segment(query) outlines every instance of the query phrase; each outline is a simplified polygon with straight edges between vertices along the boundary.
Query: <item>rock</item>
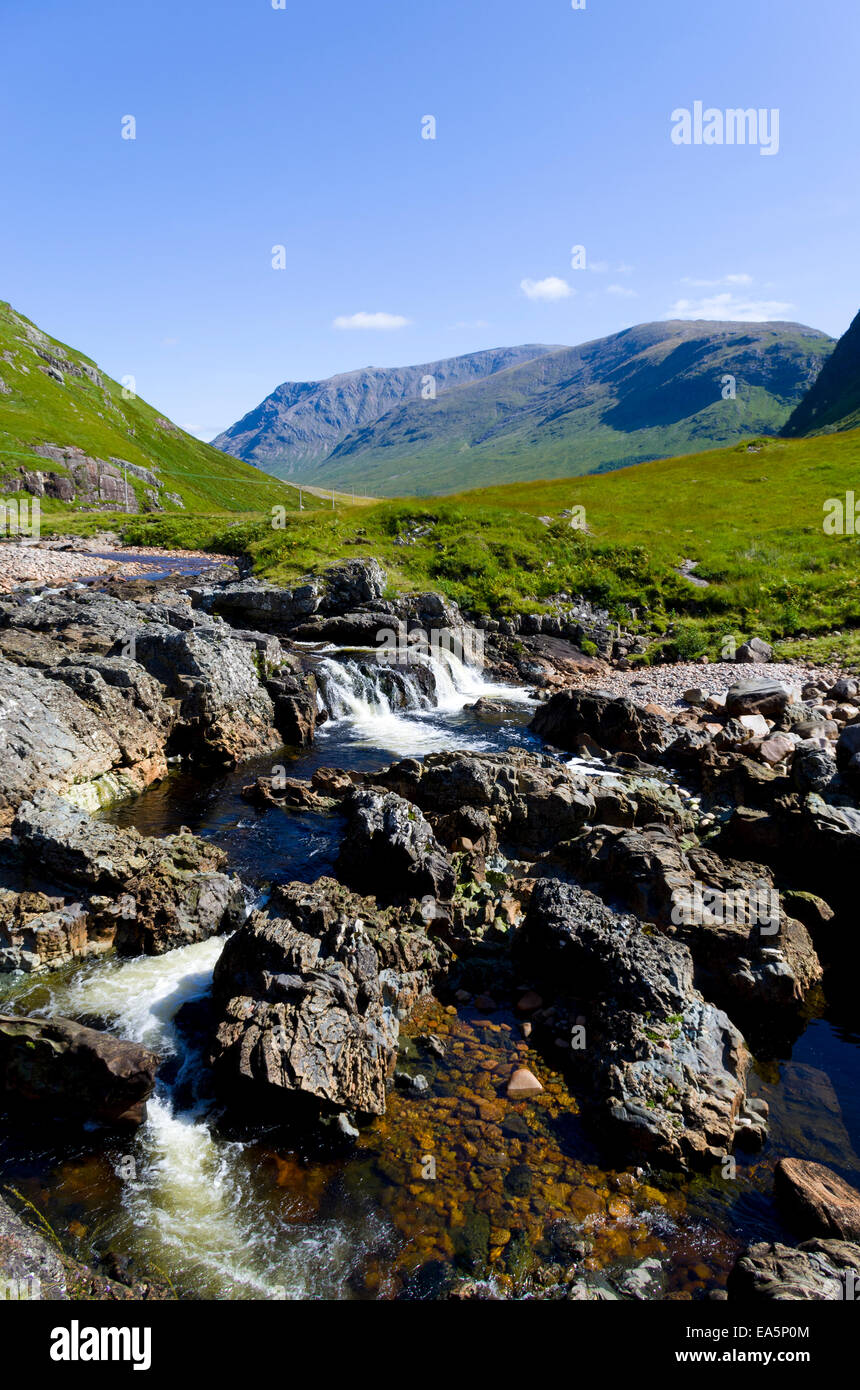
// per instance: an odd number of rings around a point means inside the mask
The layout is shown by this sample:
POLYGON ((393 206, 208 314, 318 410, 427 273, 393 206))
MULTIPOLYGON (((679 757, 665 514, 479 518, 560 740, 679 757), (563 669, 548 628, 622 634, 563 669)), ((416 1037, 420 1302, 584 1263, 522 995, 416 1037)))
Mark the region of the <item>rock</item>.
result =
POLYGON ((843 1241, 813 1239, 794 1248, 778 1243, 763 1242, 750 1246, 736 1263, 729 1277, 727 1288, 730 1301, 744 1302, 761 1301, 834 1301, 855 1298, 860 1271, 860 1245, 843 1241))
POLYGON ((767 871, 761 865, 725 860, 711 852, 692 847, 685 849, 676 833, 667 827, 649 826, 639 830, 594 825, 562 848, 563 859, 575 873, 624 903, 640 917, 670 931, 688 944, 709 994, 733 1014, 740 1006, 756 1014, 763 1004, 775 1010, 796 1010, 824 973, 806 928, 783 912, 767 871))
POLYGON ((837 769, 832 753, 818 744, 804 741, 797 746, 791 769, 792 784, 803 796, 809 792, 821 793, 829 786, 836 774, 837 769))
POLYGON ((786 710, 791 702, 791 696, 789 690, 776 680, 758 679, 739 683, 731 687, 727 693, 725 710, 728 717, 757 714, 776 719, 786 710))
POLYGON ((845 1241, 860 1242, 860 1192, 822 1164, 785 1157, 778 1162, 774 1175, 774 1194, 791 1225, 804 1239, 815 1236, 830 1237, 845 1241))
POLYGON ((535 1011, 543 1006, 543 999, 539 994, 532 990, 523 994, 517 1003, 517 1010, 524 1013, 529 1013, 535 1011))
POLYGON ((743 644, 738 648, 735 659, 739 663, 770 663, 773 658, 773 648, 762 639, 755 637, 748 642, 743 644))
POLYGON ((826 692, 827 698, 839 702, 847 700, 852 700, 860 694, 860 681, 854 678, 841 678, 826 692))
POLYGON ((752 715, 739 715, 738 721, 745 732, 744 741, 748 739, 766 739, 770 731, 770 726, 764 716, 759 714, 752 715))
MULTIPOLYGON (((688 704, 694 706, 705 706, 708 698, 707 692, 701 688, 697 687, 693 687, 685 691, 682 698, 688 704)), ((666 711, 657 706, 646 706, 646 709, 650 712, 658 713, 665 717, 666 711)))
POLYGON ((518 1068, 513 1073, 509 1081, 506 1092, 509 1099, 516 1100, 527 1099, 542 1093, 544 1089, 542 1085, 530 1070, 523 1068, 518 1068))
POLYGON ((677 738, 677 732, 672 725, 658 716, 646 713, 631 701, 612 697, 599 691, 571 689, 558 692, 544 705, 539 708, 530 726, 532 730, 552 745, 572 751, 576 750, 578 737, 586 734, 607 750, 629 752, 643 758, 652 759, 664 753, 677 738))
POLYGON ((619 915, 581 888, 548 878, 536 882, 518 949, 530 968, 543 970, 558 992, 571 996, 571 1017, 586 1013, 588 1048, 570 1053, 571 1063, 580 1065, 583 1079, 591 1088, 598 1116, 627 1158, 642 1157, 663 1167, 707 1168, 732 1149, 745 1098, 745 1079, 750 1059, 743 1040, 725 1014, 705 1002, 693 985, 693 963, 688 949, 678 942, 647 935, 637 918, 619 915))
POLYGON ((666 1275, 659 1260, 653 1257, 645 1260, 639 1265, 626 1271, 614 1279, 615 1287, 622 1296, 640 1301, 650 1301, 662 1298, 666 1283, 666 1275))
POLYGON ((395 1067, 400 1018, 405 1017, 426 986, 441 957, 420 926, 392 910, 379 910, 371 900, 359 898, 332 880, 322 879, 312 885, 292 884, 278 891, 271 906, 283 916, 271 919, 258 911, 230 938, 216 967, 213 988, 217 1028, 210 1052, 218 1091, 230 1105, 258 1121, 275 1123, 302 1116, 310 1108, 315 1114, 345 1110, 376 1116, 385 1112, 386 1084, 395 1067))
POLYGON ((764 740, 759 748, 759 754, 763 761, 773 766, 783 762, 795 752, 796 742, 788 734, 776 733, 764 740))
MULTIPOLYGON (((218 870, 226 857, 225 853, 185 832, 160 841, 95 819, 46 792, 20 807, 12 828, 21 851, 35 863, 49 865, 53 878, 89 893, 87 932, 101 950, 113 943, 120 954, 158 954, 237 928, 246 913, 242 884, 218 870)), ((0 922, 0 946, 10 945, 9 929, 0 922)))
POLYGON ((836 745, 836 760, 839 770, 844 771, 850 768, 853 760, 860 751, 860 724, 853 724, 843 728, 836 745))
POLYGON ((61 1018, 26 1018, 0 1014, 0 1087, 9 1100, 47 1114, 84 1125, 94 1121, 109 1125, 138 1126, 144 1121, 145 1104, 154 1089, 157 1058, 145 1048, 61 1018))
POLYGON ((252 579, 190 590, 193 604, 208 613, 221 615, 234 627, 251 628, 274 633, 288 633, 299 623, 311 617, 318 610, 321 600, 321 585, 310 580, 291 589, 252 579))
POLYGON ((347 825, 338 862, 338 872, 351 887, 376 895, 382 902, 399 898, 421 898, 428 895, 436 899, 447 900, 454 896, 455 878, 449 859, 437 841, 429 824, 418 808, 398 795, 365 790, 355 792, 346 803, 347 825))
POLYGON ((0 1197, 0 1288, 4 1289, 4 1302, 8 1299, 16 1301, 67 1301, 70 1295, 67 1289, 67 1268, 58 1250, 44 1235, 15 1215, 8 1205, 0 1197))

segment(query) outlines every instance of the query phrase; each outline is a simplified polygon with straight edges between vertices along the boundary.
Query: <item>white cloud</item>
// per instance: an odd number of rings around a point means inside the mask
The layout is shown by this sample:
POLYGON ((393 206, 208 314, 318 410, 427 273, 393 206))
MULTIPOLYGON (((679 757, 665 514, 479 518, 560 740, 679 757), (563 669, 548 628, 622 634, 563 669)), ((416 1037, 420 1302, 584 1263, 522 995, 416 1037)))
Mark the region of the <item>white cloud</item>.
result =
POLYGON ((597 274, 603 274, 608 273, 610 269, 610 265, 608 261, 595 261, 588 264, 588 269, 597 274))
POLYGON ((758 322, 784 319, 787 313, 795 307, 789 302, 740 298, 729 291, 695 300, 679 299, 671 307, 669 313, 672 318, 723 320, 758 322))
POLYGON ((574 292, 569 284, 564 280, 558 277, 548 277, 539 281, 528 279, 522 280, 520 288, 529 299, 550 302, 570 297, 574 292))
POLYGON ((753 277, 745 273, 738 274, 727 274, 718 279, 699 279, 684 277, 680 283, 697 288, 715 288, 738 286, 751 286, 754 282, 753 277))
POLYGON ((637 297, 637 292, 629 287, 616 284, 612 284, 607 287, 607 293, 621 297, 637 297))
POLYGON ((410 320, 402 316, 382 312, 370 313, 362 311, 349 316, 343 315, 335 318, 333 325, 336 329, 347 330, 361 329, 389 331, 407 326, 410 320))
POLYGON ((627 263, 621 262, 616 268, 616 274, 629 275, 634 272, 635 267, 627 263))

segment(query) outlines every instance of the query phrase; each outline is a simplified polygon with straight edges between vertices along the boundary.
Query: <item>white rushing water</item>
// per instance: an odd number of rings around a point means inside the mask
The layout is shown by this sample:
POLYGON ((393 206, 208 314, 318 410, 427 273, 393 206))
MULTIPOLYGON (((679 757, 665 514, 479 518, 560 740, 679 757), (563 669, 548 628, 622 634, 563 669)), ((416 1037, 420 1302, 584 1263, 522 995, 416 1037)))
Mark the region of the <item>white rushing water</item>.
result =
MULTIPOLYGON (((40 1011, 63 1016, 98 1019, 119 1036, 146 1045, 166 1061, 143 1125, 120 1162, 122 1201, 109 1215, 102 1233, 109 1245, 138 1252, 146 1266, 201 1297, 266 1299, 349 1298, 351 1277, 366 1255, 386 1233, 382 1218, 352 1205, 347 1215, 321 1216, 288 1171, 281 1185, 273 1170, 278 1158, 263 1147, 229 1140, 216 1133, 212 1100, 200 1091, 207 1073, 174 1024, 182 1005, 206 995, 224 940, 216 938, 155 957, 99 959, 49 981, 50 1001, 40 1011)), ((318 669, 324 701, 333 725, 359 744, 395 756, 494 746, 482 738, 480 724, 456 724, 462 709, 481 698, 522 706, 529 698, 524 690, 487 681, 481 671, 445 649, 413 657, 416 665, 392 668, 357 655, 346 661, 324 659, 318 669)))
POLYGON ((53 984, 49 1013, 76 1016, 98 1015, 118 1036, 145 1044, 163 1058, 176 1058, 171 1084, 160 1081, 148 1105, 146 1122, 119 1166, 124 1178, 122 1210, 108 1224, 111 1239, 139 1251, 148 1265, 206 1297, 268 1299, 337 1298, 349 1295, 345 1285, 373 1232, 358 1219, 348 1228, 332 1220, 308 1220, 297 1197, 257 1170, 261 1161, 252 1146, 226 1140, 212 1131, 210 1102, 196 1094, 197 1058, 188 1054, 172 1020, 181 1006, 206 992, 225 939, 215 938, 156 957, 101 961, 88 965, 68 982, 53 984))
MULTIPOLYGON (((481 699, 520 705, 533 703, 525 689, 487 680, 480 668, 466 663, 454 652, 441 647, 431 652, 413 652, 408 665, 389 665, 378 659, 378 651, 369 648, 367 661, 359 655, 346 660, 322 659, 317 671, 324 706, 336 724, 348 723, 352 740, 358 744, 379 749, 394 756, 408 756, 455 749, 479 750, 493 746, 474 728, 458 731, 447 718, 481 699)), ((319 732, 325 738, 326 725, 319 732)))

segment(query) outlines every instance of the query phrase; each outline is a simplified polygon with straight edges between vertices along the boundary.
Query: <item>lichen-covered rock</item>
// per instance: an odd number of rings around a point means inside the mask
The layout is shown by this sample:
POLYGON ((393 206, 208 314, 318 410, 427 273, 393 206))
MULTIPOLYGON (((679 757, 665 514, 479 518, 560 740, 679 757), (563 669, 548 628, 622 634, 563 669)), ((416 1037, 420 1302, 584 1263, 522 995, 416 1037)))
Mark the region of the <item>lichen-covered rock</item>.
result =
POLYGON ((213 990, 217 1023, 211 1058, 220 1094, 238 1109, 264 1121, 285 1121, 308 1112, 354 1111, 368 1115, 384 1114, 387 1082, 395 1066, 400 1021, 421 994, 440 959, 419 921, 410 923, 324 878, 312 885, 294 884, 279 890, 272 906, 278 918, 255 912, 227 944, 215 970, 213 990))
POLYGON ((638 918, 616 914, 583 888, 545 878, 535 885, 520 942, 521 960, 553 985, 554 992, 571 1000, 570 1016, 584 1019, 586 1046, 571 1049, 570 1057, 584 1084, 588 1084, 601 1125, 628 1158, 641 1157, 665 1167, 706 1169, 730 1152, 741 1129, 747 1141, 764 1121, 747 1107, 745 1084, 750 1059, 742 1037, 724 1013, 704 1001, 693 985, 693 960, 684 944, 647 933, 638 918))

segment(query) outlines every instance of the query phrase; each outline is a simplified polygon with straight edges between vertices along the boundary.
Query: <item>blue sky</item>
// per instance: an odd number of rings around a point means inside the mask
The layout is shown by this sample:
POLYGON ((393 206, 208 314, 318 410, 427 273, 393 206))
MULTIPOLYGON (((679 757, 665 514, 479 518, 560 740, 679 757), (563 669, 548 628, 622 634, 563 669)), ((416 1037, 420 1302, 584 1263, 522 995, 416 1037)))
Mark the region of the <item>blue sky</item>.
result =
POLYGON ((857 268, 860 8, 854 0, 587 0, 583 11, 564 0, 331 0, 209 0, 2 0, 0 115, 0 295, 51 333, 90 354, 113 376, 134 375, 140 395, 206 439, 250 409, 284 379, 313 379, 360 366, 414 363, 503 344, 584 342, 638 322, 675 316, 796 319, 838 335, 860 307, 857 268), (711 108, 779 109, 779 151, 772 157, 749 145, 678 146, 671 141, 672 112, 700 101, 711 108), (585 245, 588 269, 571 269, 573 245, 585 245), (136 119, 136 140, 121 139, 122 117, 136 119), (272 247, 285 246, 286 269, 272 269, 272 247), (426 115, 437 121, 436 140, 420 138, 426 115), (359 314, 373 315, 370 326, 349 326, 359 314))

